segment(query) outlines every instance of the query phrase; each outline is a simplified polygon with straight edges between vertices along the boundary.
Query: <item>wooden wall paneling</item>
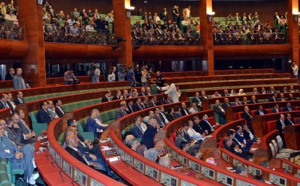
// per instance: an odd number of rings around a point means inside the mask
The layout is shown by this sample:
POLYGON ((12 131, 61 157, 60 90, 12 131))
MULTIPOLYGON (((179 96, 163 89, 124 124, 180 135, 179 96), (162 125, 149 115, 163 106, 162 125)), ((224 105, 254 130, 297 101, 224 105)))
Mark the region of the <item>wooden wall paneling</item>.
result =
POLYGON ((288 37, 290 45, 290 58, 294 61, 299 65, 299 36, 298 29, 299 31, 298 24, 298 19, 295 23, 294 18, 294 17, 292 14, 293 11, 299 12, 299 4, 298 0, 289 0, 287 1, 288 7, 288 11, 289 15, 288 20, 288 37), (294 9, 296 10, 293 10, 294 9))

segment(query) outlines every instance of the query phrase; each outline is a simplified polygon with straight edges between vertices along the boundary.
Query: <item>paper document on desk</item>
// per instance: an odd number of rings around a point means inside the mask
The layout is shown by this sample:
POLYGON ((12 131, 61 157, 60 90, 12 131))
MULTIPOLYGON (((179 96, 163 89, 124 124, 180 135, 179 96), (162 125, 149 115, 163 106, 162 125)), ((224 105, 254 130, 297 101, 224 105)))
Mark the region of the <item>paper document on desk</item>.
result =
POLYGON ((108 146, 102 146, 102 150, 111 150, 112 148, 108 146))

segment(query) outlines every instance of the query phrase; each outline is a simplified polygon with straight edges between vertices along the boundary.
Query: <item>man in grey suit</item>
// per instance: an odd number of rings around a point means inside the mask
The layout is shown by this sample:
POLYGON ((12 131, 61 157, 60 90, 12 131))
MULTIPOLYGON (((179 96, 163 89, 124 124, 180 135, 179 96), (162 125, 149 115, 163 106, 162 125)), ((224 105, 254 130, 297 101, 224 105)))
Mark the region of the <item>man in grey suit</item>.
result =
POLYGON ((24 80, 22 76, 22 70, 21 68, 17 68, 17 73, 13 78, 13 86, 15 90, 22 89, 26 89, 26 85, 24 80))
POLYGON ((23 110, 21 109, 18 110, 17 109, 12 117, 13 121, 18 125, 22 134, 23 134, 24 138, 22 141, 23 143, 28 144, 34 144, 36 142, 37 138, 37 136, 35 132, 29 128, 29 127, 24 120, 25 118, 25 114, 23 110))
POLYGON ((39 177, 38 173, 33 173, 34 171, 35 166, 34 161, 34 150, 35 150, 33 145, 26 145, 19 149, 8 137, 4 135, 4 133, 6 125, 0 125, 0 158, 7 158, 8 160, 11 164, 13 169, 20 169, 24 170, 24 180, 28 183, 32 185, 36 183, 35 179, 39 177))

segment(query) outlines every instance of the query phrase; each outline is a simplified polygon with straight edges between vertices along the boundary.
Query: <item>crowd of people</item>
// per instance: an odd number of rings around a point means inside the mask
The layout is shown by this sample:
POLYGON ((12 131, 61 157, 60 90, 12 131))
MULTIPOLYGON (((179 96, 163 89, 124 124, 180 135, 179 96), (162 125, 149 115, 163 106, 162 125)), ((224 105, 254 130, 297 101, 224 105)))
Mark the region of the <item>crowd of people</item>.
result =
POLYGON ((12 0, 7 4, 4 3, 6 2, 1 2, 0 5, 0 37, 8 39, 19 39, 23 38, 23 34, 22 32, 23 28, 24 27, 19 25, 18 16, 17 18, 18 9, 16 5, 14 4, 14 0, 12 0))
POLYGON ((108 45, 112 43, 113 33, 114 14, 113 11, 109 12, 106 17, 103 17, 102 18, 97 8, 92 13, 91 9, 87 10, 84 8, 78 11, 75 7, 70 14, 65 14, 63 10, 56 12, 50 2, 46 0, 43 5, 43 21, 44 39, 47 41, 57 42, 80 43, 93 44, 108 45))
POLYGON ((245 12, 241 17, 238 12, 233 17, 230 13, 226 18, 226 22, 218 21, 212 21, 213 27, 213 37, 215 45, 222 45, 226 44, 230 45, 243 44, 278 44, 287 42, 287 16, 288 18, 287 12, 281 16, 276 11, 274 17, 274 27, 267 21, 263 21, 258 13, 259 12, 255 12, 253 16, 251 13, 246 14, 245 12))

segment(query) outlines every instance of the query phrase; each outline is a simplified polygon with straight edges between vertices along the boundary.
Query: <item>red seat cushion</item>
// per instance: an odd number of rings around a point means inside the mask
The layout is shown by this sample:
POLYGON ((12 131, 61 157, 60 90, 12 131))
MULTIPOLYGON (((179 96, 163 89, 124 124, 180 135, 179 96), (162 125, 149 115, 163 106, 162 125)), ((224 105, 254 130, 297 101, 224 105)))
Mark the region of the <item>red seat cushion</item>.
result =
POLYGON ((269 121, 265 124, 267 124, 267 133, 268 133, 273 130, 276 129, 277 129, 276 124, 276 120, 272 120, 274 121, 269 121))
POLYGON ((243 112, 238 112, 237 115, 238 115, 238 119, 242 119, 242 116, 243 112))

